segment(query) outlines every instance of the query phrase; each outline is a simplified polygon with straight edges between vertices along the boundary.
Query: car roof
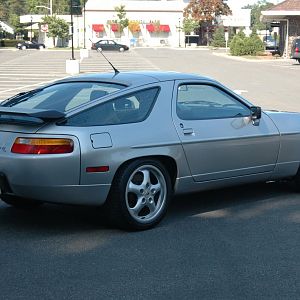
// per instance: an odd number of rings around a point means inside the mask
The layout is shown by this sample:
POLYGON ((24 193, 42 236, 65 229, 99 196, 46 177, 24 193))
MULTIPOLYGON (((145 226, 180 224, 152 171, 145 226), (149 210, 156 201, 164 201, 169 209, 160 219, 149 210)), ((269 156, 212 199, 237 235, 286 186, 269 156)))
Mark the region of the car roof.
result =
POLYGON ((130 72, 121 72, 116 74, 111 72, 112 73, 99 73, 85 74, 77 76, 70 77, 57 81, 61 83, 64 82, 73 82, 88 81, 103 82, 107 82, 129 86, 138 86, 144 84, 148 84, 158 82, 173 80, 196 80, 215 81, 207 77, 195 74, 183 73, 178 72, 156 71, 132 71, 130 72))

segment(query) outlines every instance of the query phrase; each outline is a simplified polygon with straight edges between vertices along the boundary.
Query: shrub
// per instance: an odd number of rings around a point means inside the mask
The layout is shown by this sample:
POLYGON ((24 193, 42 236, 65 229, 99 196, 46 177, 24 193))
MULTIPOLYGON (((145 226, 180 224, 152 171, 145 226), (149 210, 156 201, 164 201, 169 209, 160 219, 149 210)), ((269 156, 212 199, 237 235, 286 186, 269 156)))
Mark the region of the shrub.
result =
POLYGON ((17 44, 23 41, 20 40, 4 39, 2 40, 0 40, 0 47, 16 47, 17 44))
POLYGON ((254 56, 264 51, 264 47, 263 43, 257 35, 258 34, 253 34, 252 33, 250 37, 247 37, 243 34, 238 33, 240 34, 235 35, 233 39, 230 44, 230 51, 232 55, 237 56, 250 55, 254 56))
POLYGON ((233 39, 230 44, 230 51, 232 55, 236 56, 240 56, 245 55, 245 39, 241 38, 240 36, 236 35, 233 39))
POLYGON ((245 52, 249 55, 255 56, 264 51, 264 45, 260 38, 255 33, 248 38, 246 38, 245 43, 245 52))
POLYGON ((224 47, 226 46, 225 35, 224 27, 218 27, 213 35, 212 46, 215 47, 224 47))

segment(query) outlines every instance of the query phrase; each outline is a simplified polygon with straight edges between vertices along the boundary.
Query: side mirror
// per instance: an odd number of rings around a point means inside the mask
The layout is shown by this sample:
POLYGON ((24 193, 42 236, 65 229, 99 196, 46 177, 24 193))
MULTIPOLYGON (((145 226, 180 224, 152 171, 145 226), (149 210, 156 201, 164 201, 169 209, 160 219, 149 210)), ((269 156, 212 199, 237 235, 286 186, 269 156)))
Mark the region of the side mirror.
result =
POLYGON ((251 106, 253 107, 250 107, 251 114, 251 118, 253 122, 253 125, 257 126, 259 125, 259 121, 261 118, 261 107, 255 106, 251 106))

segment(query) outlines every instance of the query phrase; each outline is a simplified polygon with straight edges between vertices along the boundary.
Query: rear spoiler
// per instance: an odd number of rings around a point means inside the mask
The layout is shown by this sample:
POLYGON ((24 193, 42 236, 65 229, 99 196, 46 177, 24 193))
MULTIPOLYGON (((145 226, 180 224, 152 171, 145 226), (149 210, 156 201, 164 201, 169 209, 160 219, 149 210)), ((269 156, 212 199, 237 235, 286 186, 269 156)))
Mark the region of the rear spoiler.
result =
POLYGON ((53 121, 64 118, 65 117, 65 113, 55 110, 33 109, 16 108, 12 107, 6 107, 0 106, 0 123, 43 123, 49 121, 53 121))

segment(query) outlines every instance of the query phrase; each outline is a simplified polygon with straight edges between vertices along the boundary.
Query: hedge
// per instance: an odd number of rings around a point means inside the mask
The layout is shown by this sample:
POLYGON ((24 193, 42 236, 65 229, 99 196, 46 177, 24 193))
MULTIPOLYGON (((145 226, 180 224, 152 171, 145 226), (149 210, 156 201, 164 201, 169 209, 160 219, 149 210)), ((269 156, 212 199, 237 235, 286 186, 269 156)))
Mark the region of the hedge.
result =
POLYGON ((15 40, 9 39, 11 40, 5 39, 1 40, 0 41, 0 47, 16 47, 17 44, 23 41, 21 40, 15 40))

